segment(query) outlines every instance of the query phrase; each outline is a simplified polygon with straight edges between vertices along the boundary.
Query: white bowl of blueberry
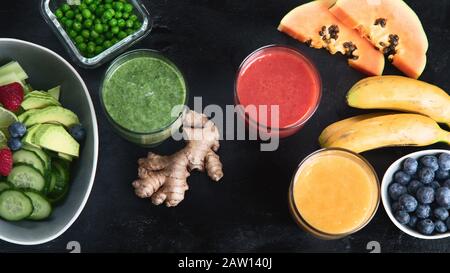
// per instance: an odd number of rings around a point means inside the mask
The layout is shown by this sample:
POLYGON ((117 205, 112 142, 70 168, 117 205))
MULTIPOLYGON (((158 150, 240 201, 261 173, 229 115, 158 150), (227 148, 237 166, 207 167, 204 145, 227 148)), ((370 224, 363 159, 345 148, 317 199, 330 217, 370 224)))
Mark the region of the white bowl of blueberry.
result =
POLYGON ((382 201, 384 207, 389 217, 396 226, 404 232, 414 237, 424 239, 437 239, 450 237, 450 219, 449 215, 450 205, 450 151, 446 150, 425 150, 406 155, 393 163, 388 169, 383 177, 381 189, 382 201))

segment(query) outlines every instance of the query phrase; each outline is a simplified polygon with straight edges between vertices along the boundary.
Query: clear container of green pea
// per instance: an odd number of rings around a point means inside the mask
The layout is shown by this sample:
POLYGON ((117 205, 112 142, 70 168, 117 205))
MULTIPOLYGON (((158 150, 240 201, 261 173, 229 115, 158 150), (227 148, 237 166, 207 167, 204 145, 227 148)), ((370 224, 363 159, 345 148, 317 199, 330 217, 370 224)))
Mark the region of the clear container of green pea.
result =
POLYGON ((41 12, 45 20, 60 40, 74 61, 80 66, 86 68, 95 68, 107 62, 117 56, 131 46, 148 35, 152 27, 152 21, 149 13, 141 0, 41 0, 41 12))

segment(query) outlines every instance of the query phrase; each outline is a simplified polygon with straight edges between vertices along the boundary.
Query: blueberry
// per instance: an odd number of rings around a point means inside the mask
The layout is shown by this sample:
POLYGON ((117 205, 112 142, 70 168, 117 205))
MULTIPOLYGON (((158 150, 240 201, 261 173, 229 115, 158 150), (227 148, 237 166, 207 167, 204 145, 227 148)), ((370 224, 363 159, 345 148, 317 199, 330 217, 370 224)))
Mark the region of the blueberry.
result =
POLYGON ((450 188, 450 179, 448 179, 445 181, 444 182, 442 185, 442 187, 445 187, 450 188))
POLYGON ((418 218, 416 216, 412 215, 410 215, 410 219, 408 223, 406 224, 411 228, 415 228, 416 224, 417 224, 418 218))
POLYGON ((420 187, 423 187, 423 184, 417 180, 412 180, 409 184, 407 188, 408 192, 409 193, 415 195, 417 191, 420 187))
POLYGON ((420 158, 420 162, 423 166, 431 168, 435 171, 439 168, 438 160, 436 156, 428 155, 420 158))
POLYGON ((444 153, 443 153, 439 155, 438 162, 440 168, 445 171, 450 171, 450 154, 444 153))
POLYGON ((416 218, 425 219, 429 217, 430 217, 431 211, 431 207, 428 205, 418 205, 417 210, 416 208, 415 215, 418 217, 416 218))
POLYGON ((448 230, 446 225, 443 221, 439 220, 438 220, 434 222, 435 226, 435 228, 436 232, 440 233, 444 233, 448 230))
POLYGON ((450 189, 446 187, 440 187, 436 192, 435 198, 437 203, 441 206, 446 208, 450 208, 450 189))
POLYGON ((436 179, 440 180, 444 180, 449 178, 450 176, 450 172, 446 170, 440 169, 438 169, 435 174, 436 179))
POLYGON ((450 229, 450 217, 448 218, 447 219, 445 222, 448 229, 450 229))
POLYGON ((431 235, 433 232, 435 228, 435 225, 432 220, 428 219, 423 219, 425 220, 420 220, 417 224, 417 230, 421 233, 425 235, 431 235))
POLYGON ((438 183, 440 182, 434 181, 428 185, 433 188, 435 191, 439 188, 442 186, 438 183))
POLYGON ((434 201, 435 197, 435 192, 433 188, 431 187, 422 187, 418 189, 416 195, 418 201, 423 204, 430 204, 434 201))
POLYGON ((403 194, 399 199, 399 206, 401 210, 404 210, 409 213, 410 212, 414 212, 416 209, 418 205, 418 203, 416 199, 412 196, 408 194, 403 194))
POLYGON ((77 124, 79 125, 72 126, 69 130, 70 135, 71 134, 73 138, 79 142, 83 141, 86 135, 86 132, 84 128, 81 124, 77 124))
POLYGON ((433 214, 435 218, 440 220, 444 221, 449 217, 449 213, 447 209, 443 207, 438 207, 433 210, 433 214))
POLYGON ((399 202, 393 202, 391 205, 392 212, 393 211, 395 212, 401 209, 400 208, 399 202))
POLYGON ((17 138, 13 137, 9 139, 7 143, 8 147, 13 151, 17 151, 17 150, 21 149, 22 145, 22 143, 20 139, 21 138, 17 138))
POLYGON ((421 182, 425 184, 429 184, 430 183, 434 180, 435 172, 432 168, 424 167, 425 168, 421 168, 418 173, 418 177, 421 182))
POLYGON ((394 214, 396 220, 401 224, 408 224, 408 223, 410 220, 410 216, 407 212, 403 210, 400 210, 396 212, 395 215, 394 214))
POLYGON ((418 164, 417 160, 413 158, 407 158, 403 163, 403 171, 410 175, 414 175, 417 172, 418 164))
POLYGON ((25 125, 19 122, 14 122, 8 127, 8 131, 9 131, 11 137, 15 138, 19 138, 24 136, 27 130, 25 125))
POLYGON ((411 176, 408 174, 402 171, 397 171, 394 175, 394 181, 402 185, 407 185, 411 179, 411 176))
POLYGON ((390 196, 392 200, 397 200, 399 197, 407 192, 407 190, 405 186, 401 185, 398 183, 392 183, 389 187, 388 191, 389 195, 390 196))

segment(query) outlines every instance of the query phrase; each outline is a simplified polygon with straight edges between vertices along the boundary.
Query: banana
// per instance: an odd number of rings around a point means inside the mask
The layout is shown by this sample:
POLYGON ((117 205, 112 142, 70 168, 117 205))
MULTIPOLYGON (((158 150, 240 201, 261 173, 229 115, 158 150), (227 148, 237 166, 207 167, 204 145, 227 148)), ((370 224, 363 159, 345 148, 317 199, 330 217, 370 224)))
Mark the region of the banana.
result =
POLYGON ((343 128, 335 133, 336 134, 320 145, 325 148, 334 147, 344 148, 358 153, 383 147, 394 146, 425 146, 440 142, 445 142, 450 145, 450 133, 440 128, 438 124, 432 119, 423 115, 402 113, 400 114, 389 114, 363 119, 349 126, 343 128))
POLYGON ((319 137, 319 144, 322 145, 328 142, 332 142, 333 141, 333 137, 337 136, 339 131, 344 130, 344 129, 353 125, 360 121, 367 119, 384 115, 388 114, 392 114, 393 113, 386 112, 382 112, 380 113, 373 113, 355 116, 336 122, 330 125, 323 130, 319 137))
POLYGON ((438 87, 418 80, 400 76, 376 76, 363 79, 354 85, 349 91, 347 95, 347 101, 348 105, 356 108, 367 109, 389 109, 422 114, 427 116, 440 123, 446 123, 450 128, 450 97, 445 91, 438 87))

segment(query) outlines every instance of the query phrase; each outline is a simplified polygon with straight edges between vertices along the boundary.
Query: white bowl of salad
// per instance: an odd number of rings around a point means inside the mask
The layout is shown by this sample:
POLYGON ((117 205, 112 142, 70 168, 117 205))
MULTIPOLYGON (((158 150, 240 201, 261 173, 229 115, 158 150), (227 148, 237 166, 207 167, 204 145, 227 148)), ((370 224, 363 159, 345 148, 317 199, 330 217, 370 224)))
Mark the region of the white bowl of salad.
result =
POLYGON ((97 123, 94 108, 87 88, 81 77, 69 63, 56 53, 44 47, 28 42, 14 39, 0 38, 0 223, 0 239, 16 244, 29 245, 41 244, 57 238, 73 224, 85 206, 93 185, 97 163, 98 149, 98 138, 97 123))

